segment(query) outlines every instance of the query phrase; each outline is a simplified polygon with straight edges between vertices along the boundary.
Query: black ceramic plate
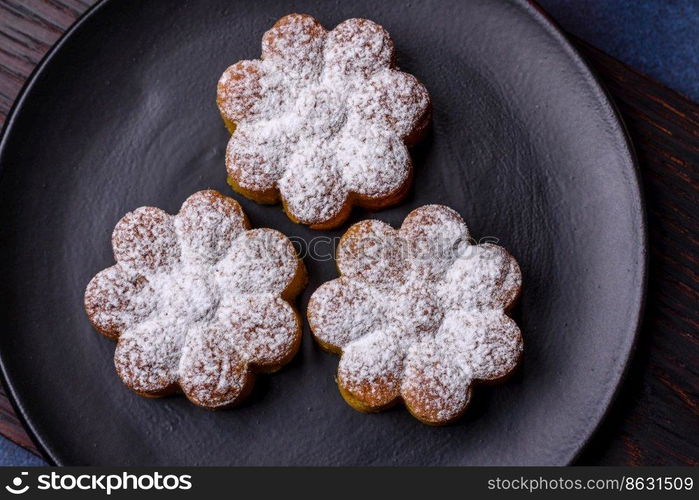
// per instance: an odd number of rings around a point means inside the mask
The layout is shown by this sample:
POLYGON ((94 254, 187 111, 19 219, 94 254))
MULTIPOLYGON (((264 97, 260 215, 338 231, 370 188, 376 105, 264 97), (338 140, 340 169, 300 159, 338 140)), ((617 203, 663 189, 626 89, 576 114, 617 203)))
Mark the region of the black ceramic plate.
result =
MULTIPOLYGON (((0 261, 1 362, 11 398, 49 459, 64 464, 566 464, 575 457, 603 417, 618 386, 633 347, 642 302, 645 271, 645 233, 637 173, 622 126, 594 77, 554 26, 528 3, 497 0, 376 2, 265 1, 104 1, 79 22, 40 65, 11 113, 1 144, 0 224, 3 257, 0 261), (112 263, 109 232, 126 211, 149 204, 174 212, 189 194, 209 186, 231 195, 226 183, 223 155, 228 136, 215 108, 215 84, 222 71, 235 60, 258 57, 262 33, 289 11, 311 12, 328 28, 349 17, 366 16, 385 26, 396 41, 399 66, 423 80, 434 101, 433 134, 414 151, 416 177, 413 192, 402 205, 374 214, 355 212, 352 222, 372 215, 397 226, 411 209, 427 203, 442 202, 461 212, 476 237, 495 237, 516 256, 523 270, 525 287, 516 316, 525 337, 524 364, 514 379, 501 386, 478 389, 471 410, 456 425, 431 429, 400 408, 373 416, 357 413, 341 399, 333 379, 338 358, 320 351, 307 332, 298 358, 278 374, 258 380, 252 399, 240 409, 213 413, 194 407, 181 397, 150 401, 128 391, 117 378, 112 363, 114 344, 91 329, 82 308, 84 286, 95 273, 112 263)), ((319 233, 291 223, 277 206, 260 206, 238 197, 255 226, 268 226, 307 241, 320 235, 337 236, 343 231, 319 233)), ((332 260, 306 260, 311 281, 299 304, 302 311, 317 285, 336 276, 332 260)))

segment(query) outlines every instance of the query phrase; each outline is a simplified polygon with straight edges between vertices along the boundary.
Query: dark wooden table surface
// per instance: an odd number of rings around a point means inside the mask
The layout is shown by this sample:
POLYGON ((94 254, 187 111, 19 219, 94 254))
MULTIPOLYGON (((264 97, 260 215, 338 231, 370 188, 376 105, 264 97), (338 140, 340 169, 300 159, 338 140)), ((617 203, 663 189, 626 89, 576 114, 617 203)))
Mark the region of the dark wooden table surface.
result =
MULTIPOLYGON (((635 145, 643 178, 650 238, 649 288, 644 321, 631 369, 611 412, 579 460, 579 464, 642 465, 699 465, 699 261, 699 105, 581 41, 570 37, 597 73, 618 106, 635 145)), ((95 0, 0 0, 0 122, 4 120, 23 83, 39 60, 59 37, 95 0)), ((0 386, 0 434, 38 455, 37 449, 18 420, 4 392, 0 386)))

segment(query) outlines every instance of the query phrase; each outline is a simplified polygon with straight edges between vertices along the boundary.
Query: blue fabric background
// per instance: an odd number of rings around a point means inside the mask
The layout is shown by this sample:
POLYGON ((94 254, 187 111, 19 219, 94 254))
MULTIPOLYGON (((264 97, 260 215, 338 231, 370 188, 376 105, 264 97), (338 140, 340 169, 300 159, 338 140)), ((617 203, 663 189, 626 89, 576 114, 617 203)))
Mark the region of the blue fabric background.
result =
MULTIPOLYGON (((620 60, 699 102, 699 0, 537 0, 547 12, 560 23, 563 28, 620 60)), ((43 461, 0 436, 0 465, 12 465, 23 466, 42 465, 43 461)))
POLYGON ((693 99, 699 102, 699 0, 537 0, 540 5, 566 30, 618 59, 693 99))
POLYGON ((44 461, 31 453, 0 436, 0 465, 7 466, 38 466, 45 465, 44 461))

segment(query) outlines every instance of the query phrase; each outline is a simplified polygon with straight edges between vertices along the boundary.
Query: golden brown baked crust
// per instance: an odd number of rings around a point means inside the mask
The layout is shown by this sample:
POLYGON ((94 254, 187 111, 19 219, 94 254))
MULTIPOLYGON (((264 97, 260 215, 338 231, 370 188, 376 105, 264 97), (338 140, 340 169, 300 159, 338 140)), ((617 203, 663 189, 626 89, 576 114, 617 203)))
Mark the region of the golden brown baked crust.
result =
POLYGON ((336 259, 340 277, 319 286, 309 301, 307 315, 312 334, 323 349, 341 355, 337 378, 339 389, 344 399, 357 410, 368 412, 380 411, 402 401, 415 417, 428 425, 443 425, 458 419, 468 406, 475 383, 495 383, 504 380, 518 365, 522 351, 522 337, 517 326, 507 314, 521 291, 521 274, 515 259, 503 248, 489 243, 477 245, 470 242, 467 229, 458 213, 439 204, 419 207, 409 214, 398 232, 381 221, 365 220, 350 227, 339 243, 336 259))
POLYGON ((117 341, 114 360, 118 375, 129 388, 142 396, 159 397, 182 391, 193 404, 212 409, 230 407, 243 401, 253 386, 255 373, 274 372, 290 361, 298 350, 301 340, 301 320, 292 302, 306 285, 306 272, 291 243, 283 234, 270 229, 251 229, 239 203, 214 191, 201 191, 189 197, 175 217, 153 207, 142 207, 124 216, 116 226, 111 240, 117 264, 97 274, 88 285, 85 294, 85 309, 91 323, 98 332, 117 341))
POLYGON ((290 219, 319 230, 339 226, 348 216, 353 205, 377 210, 396 203, 406 195, 412 180, 412 166, 407 149, 423 138, 430 124, 431 101, 423 85, 413 76, 397 70, 392 39, 382 27, 366 19, 348 19, 328 32, 311 15, 291 14, 282 18, 263 36, 261 60, 238 61, 224 72, 217 85, 217 103, 225 124, 232 136, 225 153, 229 185, 239 193, 259 203, 281 203, 290 219))

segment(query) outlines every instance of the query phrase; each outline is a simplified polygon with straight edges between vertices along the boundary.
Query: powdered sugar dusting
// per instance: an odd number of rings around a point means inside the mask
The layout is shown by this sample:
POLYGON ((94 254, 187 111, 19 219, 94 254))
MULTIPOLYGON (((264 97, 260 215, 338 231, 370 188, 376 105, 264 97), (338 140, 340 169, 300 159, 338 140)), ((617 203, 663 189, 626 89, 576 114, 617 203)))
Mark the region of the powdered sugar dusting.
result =
POLYGON ((441 422, 448 421, 458 416, 468 403, 470 396, 470 384, 474 377, 469 363, 452 363, 447 345, 431 337, 421 342, 417 342, 410 347, 407 353, 402 380, 401 392, 410 409, 419 409, 418 415, 422 418, 434 422, 441 422))
POLYGON ((217 101, 223 117, 237 126, 227 148, 226 160, 229 177, 246 190, 256 192, 278 189, 287 209, 294 218, 305 224, 318 224, 336 217, 354 193, 378 200, 392 196, 402 188, 409 179, 411 163, 404 141, 414 142, 411 134, 426 124, 430 96, 417 78, 395 69, 393 44, 387 32, 380 25, 364 19, 348 19, 328 33, 312 16, 293 14, 280 19, 263 37, 262 61, 240 61, 226 70, 219 81, 217 101))
POLYGON ((449 311, 436 335, 436 341, 448 351, 447 355, 459 360, 459 364, 467 366, 471 369, 473 378, 484 380, 496 380, 505 376, 516 366, 522 346, 519 329, 513 320, 499 311, 492 309, 483 309, 476 311, 465 309, 449 311))
POLYGON ((104 334, 119 340, 115 354, 117 371, 127 385, 138 392, 152 394, 168 393, 178 385, 192 401, 203 406, 217 407, 233 403, 245 386, 250 365, 279 366, 294 353, 300 338, 300 327, 293 308, 281 297, 300 270, 293 246, 282 234, 270 229, 248 230, 245 217, 238 203, 213 191, 201 191, 189 197, 175 217, 155 208, 146 207, 127 214, 117 225, 112 236, 117 264, 97 274, 87 287, 85 298, 86 311, 93 325, 104 334))
POLYGON ((403 356, 400 346, 393 339, 392 332, 378 330, 361 337, 348 345, 344 350, 338 369, 338 379, 343 386, 351 392, 358 392, 369 395, 376 406, 380 406, 390 403, 398 394, 401 379, 396 375, 402 370, 403 356))
POLYGON ((308 316, 314 333, 316 337, 323 340, 327 339, 334 346, 341 347, 347 345, 354 340, 376 329, 381 322, 375 315, 366 313, 379 306, 373 301, 374 296, 356 281, 343 276, 339 278, 325 283, 315 291, 308 309, 308 316))
POLYGON ((343 352, 338 375, 340 385, 370 408, 387 404, 386 395, 403 399, 413 413, 424 421, 441 424, 458 416, 467 405, 472 380, 496 380, 503 377, 516 366, 522 349, 522 338, 516 325, 506 314, 521 289, 521 275, 516 261, 501 247, 491 244, 471 245, 467 228, 458 214, 445 206, 432 205, 419 208, 410 213, 398 232, 380 221, 363 221, 351 227, 343 238, 337 253, 338 267, 343 276, 321 286, 312 296, 308 308, 308 317, 313 333, 323 345, 335 347, 343 352))

